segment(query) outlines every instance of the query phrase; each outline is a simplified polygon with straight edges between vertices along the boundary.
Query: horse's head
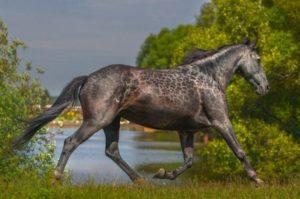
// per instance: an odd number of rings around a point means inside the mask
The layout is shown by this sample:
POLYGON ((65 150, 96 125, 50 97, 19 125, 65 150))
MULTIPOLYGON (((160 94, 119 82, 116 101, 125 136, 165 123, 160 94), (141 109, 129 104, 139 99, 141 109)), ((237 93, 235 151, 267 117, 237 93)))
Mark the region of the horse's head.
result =
POLYGON ((250 43, 247 38, 244 42, 245 46, 243 55, 238 63, 238 67, 237 72, 242 76, 256 88, 256 92, 261 95, 266 94, 269 90, 269 86, 268 81, 266 77, 266 75, 260 63, 260 56, 255 52, 254 48, 256 44, 256 41, 250 43))

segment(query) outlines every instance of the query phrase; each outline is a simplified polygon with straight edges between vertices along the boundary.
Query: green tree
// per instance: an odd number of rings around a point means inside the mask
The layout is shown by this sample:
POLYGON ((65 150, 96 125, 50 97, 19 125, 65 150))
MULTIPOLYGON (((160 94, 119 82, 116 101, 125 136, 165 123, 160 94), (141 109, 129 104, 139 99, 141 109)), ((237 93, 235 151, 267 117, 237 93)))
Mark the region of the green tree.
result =
POLYGON ((40 106, 48 102, 44 90, 37 79, 31 78, 30 74, 31 64, 27 62, 24 72, 20 72, 20 59, 17 52, 19 48, 25 48, 25 44, 21 41, 17 39, 10 40, 8 33, 7 28, 0 18, 0 125, 0 177, 13 177, 28 169, 43 172, 47 171, 50 165, 52 165, 52 159, 54 148, 45 135, 45 130, 42 130, 40 135, 33 139, 28 145, 24 146, 23 152, 16 152, 12 151, 11 146, 12 140, 24 130, 25 126, 25 121, 35 113, 40 110, 40 106))
MULTIPOLYGON (((255 0, 251 1, 241 0, 213 0, 204 6, 194 25, 180 37, 173 40, 174 36, 169 35, 177 35, 177 29, 169 30, 168 35, 150 35, 152 40, 146 41, 149 48, 144 55, 139 57, 138 63, 143 64, 146 59, 155 68, 160 68, 158 60, 168 60, 167 65, 174 66, 180 64, 188 52, 195 48, 208 49, 214 49, 222 45, 233 43, 240 43, 245 36, 252 38, 259 37, 257 50, 261 56, 264 67, 272 89, 267 96, 258 96, 244 79, 235 77, 227 92, 230 114, 241 142, 245 149, 254 150, 258 148, 265 148, 276 161, 272 162, 262 150, 249 153, 250 159, 255 160, 255 157, 263 157, 254 162, 255 166, 263 175, 274 177, 275 173, 282 177, 299 173, 299 167, 300 113, 300 97, 299 38, 299 26, 300 20, 299 15, 300 3, 296 1, 270 0, 255 0), (264 142, 248 142, 247 140, 255 139, 259 140, 263 138, 269 139, 267 148, 264 142), (276 154, 283 154, 278 156, 283 160, 288 160, 286 166, 275 159, 276 154), (245 125, 240 129, 238 123, 245 125), (159 47, 152 48, 152 43, 159 47), (160 42, 163 39, 169 43, 160 42), (157 56, 147 56, 151 53, 157 56), (255 127, 260 127, 258 132, 255 127), (168 49, 168 53, 163 52, 168 49)), ((237 161, 226 147, 224 142, 214 138, 200 154, 200 158, 208 158, 207 154, 213 154, 217 157, 202 165, 217 170, 227 169, 228 173, 236 171, 234 165, 237 161), (218 160, 222 160, 222 164, 218 164, 218 160)), ((214 172, 220 174, 222 172, 214 172)))
POLYGON ((169 30, 168 28, 163 28, 157 36, 151 34, 147 38, 141 48, 139 52, 137 57, 136 64, 141 67, 147 68, 148 67, 162 68, 166 68, 170 67, 171 57, 172 59, 172 53, 177 45, 176 41, 179 41, 187 35, 191 31, 196 28, 191 25, 182 25, 173 30, 169 30))

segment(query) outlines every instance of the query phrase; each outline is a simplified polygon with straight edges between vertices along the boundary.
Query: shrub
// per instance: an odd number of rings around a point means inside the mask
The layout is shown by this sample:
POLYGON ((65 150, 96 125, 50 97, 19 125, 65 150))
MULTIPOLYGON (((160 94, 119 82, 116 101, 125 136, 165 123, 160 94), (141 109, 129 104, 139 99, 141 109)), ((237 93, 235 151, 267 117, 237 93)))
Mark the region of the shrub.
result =
POLYGON ((52 163, 52 158, 54 150, 54 147, 45 136, 45 128, 40 133, 40 135, 31 140, 20 152, 11 151, 11 141, 23 131, 25 127, 24 122, 35 112, 39 111, 41 106, 47 101, 47 97, 45 97, 45 92, 38 81, 38 80, 30 77, 31 64, 29 62, 26 66, 25 72, 20 72, 20 59, 17 54, 18 48, 25 47, 24 43, 16 39, 9 40, 7 28, 0 18, 0 125, 0 174, 2 177, 13 178, 17 175, 27 170, 35 170, 40 173, 44 173, 52 163))
MULTIPOLYGON (((274 125, 269 125, 257 120, 253 119, 248 121, 234 121, 233 124, 237 137, 243 148, 251 164, 255 169, 257 171, 258 175, 265 179, 283 179, 299 175, 300 171, 300 145, 294 140, 292 136, 287 134, 274 125)), ((238 159, 234 155, 227 145, 225 140, 216 138, 208 143, 203 149, 199 151, 199 159, 200 169, 206 171, 203 175, 207 174, 209 178, 216 179, 226 178, 229 176, 244 175, 246 174, 242 165, 238 159)))

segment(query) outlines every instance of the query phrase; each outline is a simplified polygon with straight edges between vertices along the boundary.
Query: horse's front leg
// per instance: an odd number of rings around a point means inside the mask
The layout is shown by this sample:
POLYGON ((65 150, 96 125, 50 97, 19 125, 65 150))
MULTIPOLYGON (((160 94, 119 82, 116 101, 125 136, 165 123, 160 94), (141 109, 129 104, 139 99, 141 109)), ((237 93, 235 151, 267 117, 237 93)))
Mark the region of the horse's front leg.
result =
POLYGON ((257 177, 257 175, 255 171, 250 164, 247 158, 245 153, 242 148, 235 135, 230 121, 228 119, 224 122, 214 121, 213 125, 221 134, 226 141, 228 145, 231 149, 237 158, 242 162, 247 173, 250 178, 255 181, 257 185, 259 185, 263 183, 263 181, 257 177))
POLYGON ((184 172, 192 166, 193 162, 194 141, 194 132, 177 132, 179 133, 180 141, 184 159, 184 164, 180 167, 172 171, 168 172, 163 169, 163 168, 158 171, 153 177, 155 178, 164 179, 168 179, 173 180, 178 176, 184 172))
POLYGON ((250 178, 255 181, 257 185, 261 184, 264 182, 258 178, 256 173, 250 164, 246 156, 246 155, 236 137, 230 120, 228 114, 228 110, 226 100, 226 96, 222 92, 218 92, 209 92, 205 93, 204 98, 204 109, 206 114, 210 121, 210 125, 216 129, 221 134, 236 157, 242 162, 247 173, 250 178))

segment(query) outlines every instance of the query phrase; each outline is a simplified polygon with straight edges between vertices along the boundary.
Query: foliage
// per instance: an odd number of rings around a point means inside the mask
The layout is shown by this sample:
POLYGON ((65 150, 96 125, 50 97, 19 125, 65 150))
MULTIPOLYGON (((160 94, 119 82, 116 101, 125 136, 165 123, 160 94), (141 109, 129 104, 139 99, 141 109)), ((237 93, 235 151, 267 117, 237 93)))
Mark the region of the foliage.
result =
MULTIPOLYGON (((300 175, 300 145, 295 142, 291 136, 287 135, 276 127, 275 125, 268 125, 258 120, 246 121, 234 121, 234 127, 237 132, 240 132, 237 135, 238 139, 244 148, 249 157, 250 162, 256 167, 256 170, 262 178, 267 180, 274 179, 284 179, 292 176, 295 177, 300 175)), ((219 179, 230 176, 239 175, 245 175, 243 166, 230 150, 224 140, 217 139, 208 143, 204 150, 199 151, 200 160, 197 166, 202 173, 201 175, 209 179, 219 179)))
POLYGON ((11 177, 11 178, 25 170, 36 168, 39 168, 39 172, 45 171, 52 163, 53 146, 45 136, 45 130, 42 130, 40 135, 32 140, 29 144, 25 146, 22 152, 13 152, 10 147, 13 139, 20 134, 25 127, 24 122, 35 112, 40 110, 40 107, 47 103, 47 98, 44 90, 40 85, 37 79, 30 78, 31 63, 27 63, 24 72, 18 72, 23 69, 19 68, 19 66, 21 61, 17 54, 18 48, 26 48, 23 42, 17 39, 10 41, 7 29, 4 23, 0 19, 0 125, 0 170, 1 176, 11 177))
MULTIPOLYGON (((157 68, 161 68, 167 65, 173 67, 180 64, 185 56, 194 48, 209 49, 214 49, 220 46, 233 43, 241 43, 243 37, 247 36, 253 39, 258 36, 258 44, 256 49, 259 53, 272 90, 266 96, 258 96, 244 79, 235 76, 232 84, 228 87, 227 92, 230 114, 234 124, 236 132, 255 168, 265 176, 276 176, 281 177, 292 176, 295 172, 299 174, 300 109, 300 71, 299 64, 300 46, 299 29, 300 19, 297 11, 300 7, 300 3, 296 1, 270 0, 257 1, 233 0, 213 0, 204 6, 194 25, 181 25, 183 35, 178 33, 178 27, 163 34, 151 35, 145 41, 138 56, 137 64, 143 67, 150 66, 157 68), (265 145, 257 140, 263 140, 269 144, 265 145), (267 158, 266 150, 271 154, 267 158), (162 66, 160 60, 165 60, 162 66)), ((215 174, 239 172, 240 166, 225 145, 224 141, 217 139, 212 140, 202 153, 200 153, 200 158, 209 160, 205 165, 210 168, 216 168, 211 172, 215 174)))
POLYGON ((173 51, 174 51, 177 44, 176 41, 180 41, 182 38, 186 36, 186 34, 194 29, 194 27, 190 25, 182 25, 177 28, 176 29, 171 31, 167 28, 163 28, 157 36, 155 36, 151 34, 146 40, 142 46, 137 58, 137 65, 141 66, 142 67, 156 66, 156 68, 164 68, 169 67, 169 63, 171 62, 172 52, 173 51))

